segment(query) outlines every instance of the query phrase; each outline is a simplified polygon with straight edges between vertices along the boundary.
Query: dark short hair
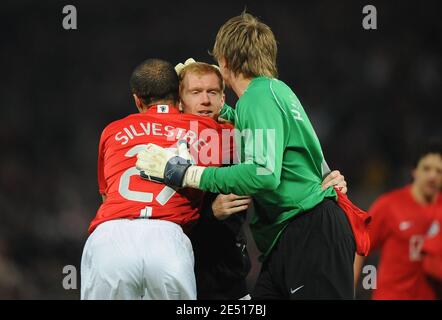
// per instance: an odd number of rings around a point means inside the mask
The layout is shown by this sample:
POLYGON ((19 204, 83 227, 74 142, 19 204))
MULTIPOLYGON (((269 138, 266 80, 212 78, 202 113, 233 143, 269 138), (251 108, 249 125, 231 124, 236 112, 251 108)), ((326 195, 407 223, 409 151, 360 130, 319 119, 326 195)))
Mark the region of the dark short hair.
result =
POLYGON ((149 105, 161 100, 172 100, 175 104, 178 100, 179 79, 172 64, 166 61, 159 59, 147 59, 135 68, 130 78, 130 84, 131 92, 136 95, 142 100, 144 104, 149 105))
POLYGON ((416 148, 413 158, 413 168, 417 167, 420 160, 426 156, 430 154, 439 154, 442 158, 442 142, 440 138, 431 138, 417 147, 416 148))

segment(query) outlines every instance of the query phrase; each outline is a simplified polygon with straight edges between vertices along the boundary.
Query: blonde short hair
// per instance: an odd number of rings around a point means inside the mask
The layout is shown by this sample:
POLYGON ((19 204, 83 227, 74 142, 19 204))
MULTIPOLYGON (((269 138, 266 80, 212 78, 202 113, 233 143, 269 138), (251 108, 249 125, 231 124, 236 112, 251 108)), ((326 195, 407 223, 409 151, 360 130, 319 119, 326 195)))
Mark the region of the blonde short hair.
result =
POLYGON ((198 75, 203 75, 212 73, 216 75, 218 77, 219 83, 219 87, 222 93, 224 91, 225 87, 224 81, 221 74, 219 70, 216 66, 207 63, 201 62, 196 62, 189 64, 184 66, 184 67, 179 73, 180 93, 182 89, 182 83, 186 75, 186 74, 190 73, 198 75))
POLYGON ((211 53, 216 60, 225 59, 227 64, 227 68, 232 71, 235 75, 242 74, 247 78, 251 78, 260 76, 277 77, 278 75, 276 63, 277 49, 277 44, 273 33, 269 26, 261 22, 255 17, 245 12, 240 15, 230 19, 219 29, 213 49, 211 53))

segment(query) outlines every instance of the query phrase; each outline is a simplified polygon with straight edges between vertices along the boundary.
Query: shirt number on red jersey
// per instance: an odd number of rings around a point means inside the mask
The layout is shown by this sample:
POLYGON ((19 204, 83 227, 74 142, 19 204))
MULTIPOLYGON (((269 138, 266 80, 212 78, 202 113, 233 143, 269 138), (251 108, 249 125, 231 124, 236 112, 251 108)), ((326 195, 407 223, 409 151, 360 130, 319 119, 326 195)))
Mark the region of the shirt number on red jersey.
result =
POLYGON ((421 252, 425 238, 421 235, 412 235, 409 241, 409 255, 410 261, 420 261, 422 257, 421 252))
MULTIPOLYGON (((139 176, 140 172, 135 166, 128 169, 121 175, 119 185, 119 192, 122 197, 128 200, 149 203, 153 201, 153 193, 145 192, 138 191, 129 189, 130 178, 133 176, 139 176)), ((169 187, 165 186, 156 197, 157 202, 163 205, 175 194, 175 190, 169 187)), ((137 155, 140 151, 147 147, 147 145, 137 145, 130 149, 125 155, 127 157, 133 157, 137 155)), ((151 208, 146 207, 144 211, 139 215, 150 215, 145 212, 151 212, 151 208)))

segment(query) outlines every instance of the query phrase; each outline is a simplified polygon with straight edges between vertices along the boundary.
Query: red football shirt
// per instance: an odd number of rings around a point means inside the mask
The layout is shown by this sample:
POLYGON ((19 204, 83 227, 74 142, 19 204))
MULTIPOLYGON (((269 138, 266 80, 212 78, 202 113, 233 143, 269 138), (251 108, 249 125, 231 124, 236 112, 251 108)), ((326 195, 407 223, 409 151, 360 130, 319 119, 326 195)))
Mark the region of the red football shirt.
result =
POLYGON ((381 196, 372 206, 369 211, 372 217, 372 223, 368 226, 372 250, 380 249, 380 259, 377 269, 377 289, 373 291, 372 299, 435 299, 435 293, 427 282, 422 265, 422 256, 421 252, 425 237, 438 211, 442 210, 442 197, 439 196, 435 204, 425 206, 417 203, 411 195, 411 185, 404 187, 381 196))
POLYGON ((442 223, 442 209, 437 214, 427 234, 422 250, 424 254, 423 261, 423 267, 425 272, 434 279, 440 282, 441 289, 442 287, 442 229, 441 231, 442 223))
POLYGON ((148 109, 145 113, 133 114, 111 123, 103 130, 99 144, 98 161, 98 176, 99 192, 105 195, 106 199, 99 209, 89 228, 89 234, 101 223, 109 220, 125 218, 146 218, 167 220, 187 227, 198 218, 203 192, 195 189, 186 189, 175 190, 162 184, 152 182, 141 179, 135 165, 137 160, 136 155, 149 143, 154 143, 162 147, 175 148, 178 140, 187 140, 196 164, 206 166, 219 166, 223 160, 230 156, 233 145, 227 151, 221 136, 231 129, 231 125, 222 125, 210 118, 187 114, 181 114, 177 108, 167 105, 157 105, 148 109), (197 151, 204 155, 199 157, 197 151))

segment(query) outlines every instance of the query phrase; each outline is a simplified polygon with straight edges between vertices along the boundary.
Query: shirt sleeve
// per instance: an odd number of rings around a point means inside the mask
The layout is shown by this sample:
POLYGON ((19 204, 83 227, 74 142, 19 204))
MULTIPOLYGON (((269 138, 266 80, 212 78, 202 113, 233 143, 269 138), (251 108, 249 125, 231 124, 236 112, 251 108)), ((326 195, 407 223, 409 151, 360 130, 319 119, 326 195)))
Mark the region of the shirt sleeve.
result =
POLYGON ((235 122, 236 113, 235 109, 225 103, 221 109, 219 117, 220 117, 232 123, 233 125, 235 122))
POLYGON ((388 216, 390 212, 389 203, 386 199, 382 197, 375 201, 369 210, 369 213, 372 219, 368 227, 368 231, 369 231, 371 251, 381 248, 387 238, 389 234, 389 229, 388 216))
POLYGON ((422 260, 422 266, 424 271, 429 277, 437 282, 440 282, 442 290, 442 234, 440 228, 441 221, 435 220, 432 224, 428 232, 422 248, 423 257, 422 260))
POLYGON ((442 234, 440 228, 441 230, 441 222, 436 219, 432 222, 432 223, 428 231, 422 248, 422 252, 426 254, 435 255, 440 255, 442 258, 442 234))
POLYGON ((215 216, 212 209, 212 204, 216 199, 219 194, 211 193, 209 192, 205 194, 202 207, 201 208, 200 218, 198 223, 200 227, 209 230, 210 226, 215 225, 224 225, 226 230, 230 232, 232 237, 236 237, 240 233, 242 226, 245 221, 246 215, 246 211, 236 213, 223 220, 218 220, 215 216))
POLYGON ((100 139, 98 153, 98 163, 97 167, 98 183, 99 193, 101 194, 105 194, 107 186, 104 173, 104 144, 105 146, 104 140, 105 142, 104 135, 104 130, 103 132, 100 139))
POLYGON ((240 154, 241 163, 228 167, 219 168, 211 167, 205 169, 201 177, 200 186, 201 190, 206 190, 217 193, 234 193, 238 195, 252 195, 258 192, 268 190, 275 190, 280 183, 285 136, 286 137, 283 113, 274 101, 269 99, 264 100, 262 99, 258 102, 238 105, 236 110, 237 116, 237 127, 243 143, 238 142, 235 144, 236 152, 240 154))

